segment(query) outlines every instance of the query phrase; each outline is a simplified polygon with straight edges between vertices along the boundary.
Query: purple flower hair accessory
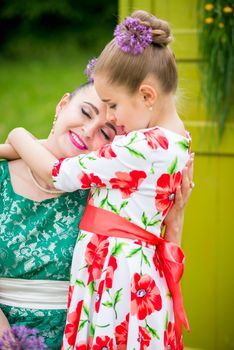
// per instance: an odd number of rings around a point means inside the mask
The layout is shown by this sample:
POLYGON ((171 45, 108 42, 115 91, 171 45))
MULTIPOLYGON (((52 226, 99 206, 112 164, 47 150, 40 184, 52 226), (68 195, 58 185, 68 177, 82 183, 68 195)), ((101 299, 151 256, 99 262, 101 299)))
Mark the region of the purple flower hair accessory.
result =
POLYGON ((116 26, 114 33, 115 40, 118 46, 123 52, 128 53, 135 55, 141 54, 145 48, 151 44, 153 40, 152 28, 142 24, 138 18, 127 17, 123 22, 116 26))
POLYGON ((97 61, 97 58, 92 58, 88 63, 85 70, 85 74, 87 75, 89 82, 93 82, 94 81, 93 74, 94 69, 97 61))
POLYGON ((24 349, 31 350, 43 350, 48 348, 44 342, 44 338, 40 336, 38 336, 38 330, 36 329, 30 329, 24 326, 12 326, 12 328, 6 330, 3 334, 0 339, 0 350, 26 350, 24 349))

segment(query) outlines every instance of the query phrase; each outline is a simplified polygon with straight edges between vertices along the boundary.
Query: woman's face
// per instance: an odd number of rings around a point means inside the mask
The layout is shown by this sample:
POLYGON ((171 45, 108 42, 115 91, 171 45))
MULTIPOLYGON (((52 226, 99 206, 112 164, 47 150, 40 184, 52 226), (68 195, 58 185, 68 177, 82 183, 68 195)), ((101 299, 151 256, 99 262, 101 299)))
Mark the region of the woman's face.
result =
POLYGON ((106 106, 100 99, 97 94, 93 85, 90 85, 83 88, 79 91, 70 99, 70 95, 66 93, 57 106, 56 110, 57 120, 54 127, 54 133, 50 135, 48 139, 51 151, 58 157, 69 157, 84 153, 88 153, 97 149, 107 143, 110 143, 118 132, 118 128, 114 124, 107 121, 106 118, 106 106))

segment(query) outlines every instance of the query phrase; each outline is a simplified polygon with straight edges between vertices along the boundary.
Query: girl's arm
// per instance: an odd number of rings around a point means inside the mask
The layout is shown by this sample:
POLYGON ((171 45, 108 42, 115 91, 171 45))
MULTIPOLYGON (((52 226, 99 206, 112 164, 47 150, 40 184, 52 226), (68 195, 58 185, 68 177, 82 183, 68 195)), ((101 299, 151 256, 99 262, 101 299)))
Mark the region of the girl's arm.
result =
POLYGON ((57 159, 54 155, 45 148, 40 141, 39 141, 32 135, 28 131, 23 128, 17 128, 12 130, 8 136, 7 141, 12 145, 15 150, 31 169, 37 173, 48 185, 54 188, 51 175, 52 169, 54 164, 57 159))
POLYGON ((1 309, 0 310, 0 336, 2 335, 5 330, 10 328, 10 326, 7 319, 1 309))
POLYGON ((179 245, 181 244, 183 227, 184 219, 184 210, 192 191, 192 186, 191 186, 193 178, 193 168, 194 154, 192 154, 186 166, 183 170, 182 179, 182 184, 178 187, 176 191, 175 202, 169 211, 169 212, 164 220, 164 224, 166 225, 166 229, 164 237, 167 240, 175 243, 179 245))
POLYGON ((19 158, 19 156, 17 152, 14 149, 9 143, 4 143, 6 144, 0 144, 0 159, 14 160, 19 158))

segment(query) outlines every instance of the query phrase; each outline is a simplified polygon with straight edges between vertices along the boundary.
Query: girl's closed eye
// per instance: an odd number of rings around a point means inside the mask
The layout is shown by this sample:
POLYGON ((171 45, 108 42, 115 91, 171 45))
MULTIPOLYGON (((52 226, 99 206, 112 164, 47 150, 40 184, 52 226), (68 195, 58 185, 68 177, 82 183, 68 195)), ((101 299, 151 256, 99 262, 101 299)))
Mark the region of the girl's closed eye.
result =
POLYGON ((82 106, 81 110, 82 114, 86 116, 87 118, 91 119, 91 114, 90 116, 89 112, 87 112, 82 106))
POLYGON ((116 109, 117 104, 116 106, 116 104, 113 104, 109 105, 109 108, 112 109, 116 109))

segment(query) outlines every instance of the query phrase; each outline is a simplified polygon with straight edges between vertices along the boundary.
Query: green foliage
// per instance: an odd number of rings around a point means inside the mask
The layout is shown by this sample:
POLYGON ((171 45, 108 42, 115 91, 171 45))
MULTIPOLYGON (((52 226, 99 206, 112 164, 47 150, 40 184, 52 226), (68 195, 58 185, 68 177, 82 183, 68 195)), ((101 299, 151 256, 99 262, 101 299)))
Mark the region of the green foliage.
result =
POLYGON ((49 133, 55 113, 55 107, 65 92, 71 92, 81 84, 86 81, 84 70, 88 61, 96 52, 86 52, 72 48, 66 47, 63 53, 59 51, 50 52, 46 57, 35 59, 22 59, 15 61, 4 59, 0 59, 0 107, 1 111, 0 118, 0 142, 4 142, 10 130, 15 127, 20 126, 24 127, 40 138, 46 138, 49 133))
POLYGON ((233 82, 234 74, 234 5, 232 0, 211 0, 209 1, 199 0, 199 25, 201 29, 199 38, 200 48, 203 60, 201 67, 202 71, 202 90, 206 100, 209 117, 218 124, 220 137, 223 133, 226 121, 230 115, 232 103, 234 86, 233 82))
POLYGON ((63 41, 72 38, 83 48, 91 47, 92 48, 96 47, 100 42, 102 47, 106 41, 105 39, 103 43, 102 37, 106 38, 107 34, 111 35, 117 22, 117 1, 104 0, 94 1, 59 0, 32 0, 28 1, 16 0, 4 0, 0 2, 0 29, 1 33, 0 44, 1 49, 7 52, 10 48, 12 53, 13 49, 11 44, 18 41, 16 39, 20 37, 26 42, 31 44, 36 39, 56 40, 61 45, 63 41))

